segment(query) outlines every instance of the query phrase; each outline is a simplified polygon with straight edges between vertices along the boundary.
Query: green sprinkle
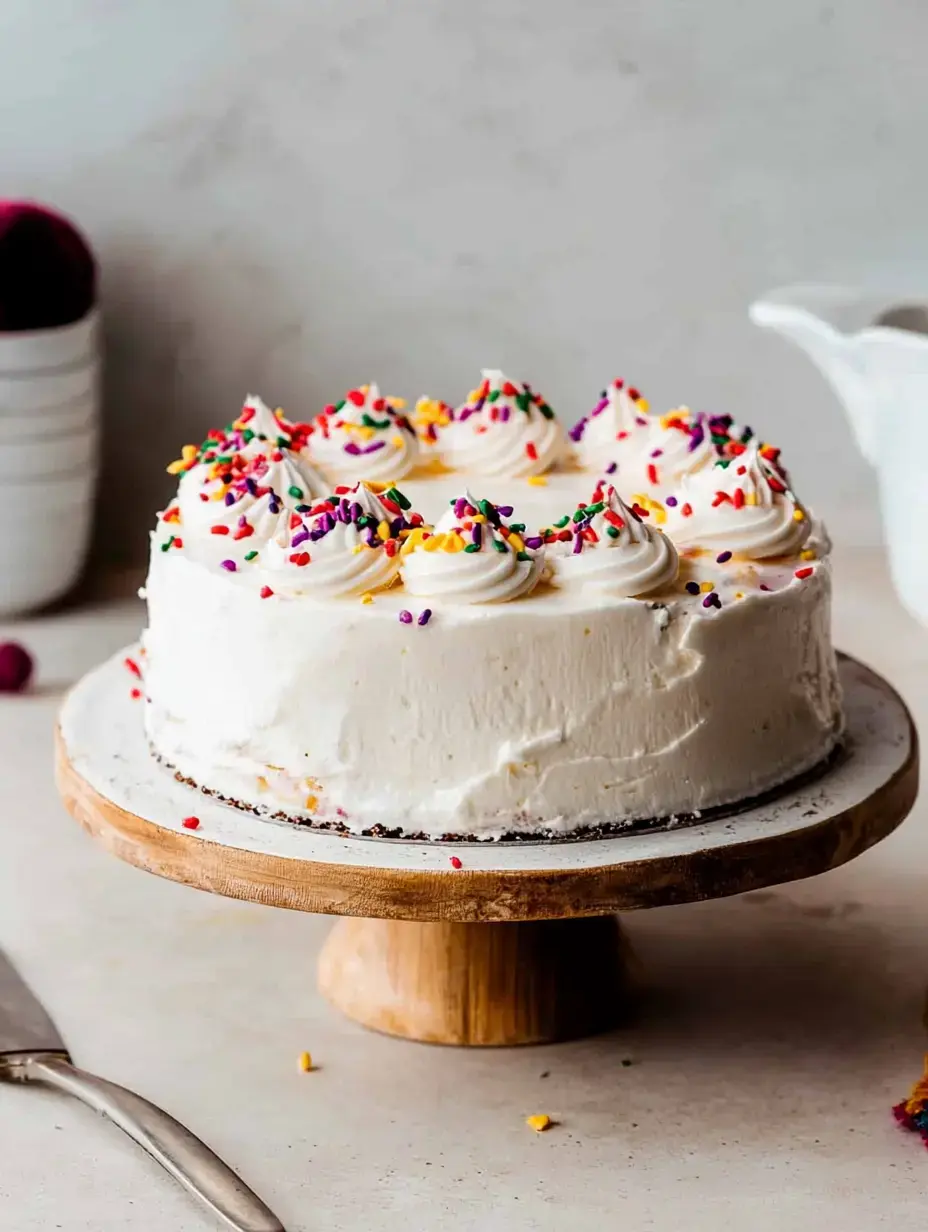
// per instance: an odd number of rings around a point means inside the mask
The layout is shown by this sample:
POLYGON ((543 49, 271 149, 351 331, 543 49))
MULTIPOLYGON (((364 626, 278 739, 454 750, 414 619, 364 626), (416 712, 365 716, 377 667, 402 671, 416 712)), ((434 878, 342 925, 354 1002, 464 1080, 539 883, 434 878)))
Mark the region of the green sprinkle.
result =
POLYGON ((580 507, 572 516, 572 520, 574 523, 578 523, 583 520, 586 515, 584 509, 580 507))
POLYGON ((288 446, 290 442, 288 437, 281 436, 276 437, 276 443, 279 448, 283 448, 288 446))
POLYGON ((288 489, 289 496, 295 499, 301 499, 304 495, 303 490, 295 485, 291 485, 288 489))
POLYGON ((168 541, 167 541, 161 545, 161 552, 167 552, 170 548, 174 541, 174 536, 171 536, 168 541))
POLYGON ((586 506, 586 514, 591 517, 603 511, 605 507, 604 502, 598 502, 588 506, 586 506))
POLYGON ((474 553, 480 551, 480 545, 475 543, 471 543, 467 545, 463 549, 465 553, 474 553))
POLYGON ((245 554, 244 561, 250 561, 254 559, 258 556, 258 550, 252 550, 245 554))
POLYGON ((514 523, 510 523, 510 529, 515 532, 520 534, 524 532, 526 528, 525 523, 516 523, 512 522, 514 523))
POLYGON ((339 412, 346 404, 347 399, 342 399, 334 405, 334 411, 339 412))
POLYGON ((553 524, 555 529, 562 529, 567 526, 570 521, 570 516, 566 514, 563 518, 553 524))
POLYGON ((478 508, 480 512, 489 521, 495 520, 495 511, 491 503, 486 499, 482 499, 478 501, 478 508))
POLYGON ((494 549, 498 551, 503 553, 507 551, 507 545, 502 540, 498 539, 493 539, 493 543, 494 549))
POLYGON ((492 390, 487 396, 487 401, 491 402, 496 402, 500 396, 500 390, 492 390))
POLYGON ((539 401, 538 408, 543 417, 550 420, 555 418, 552 408, 546 403, 539 401))
MULTIPOLYGON (((411 507, 411 503, 396 487, 392 487, 386 491, 386 496, 400 506, 401 509, 406 510, 411 507)), ((456 504, 456 500, 452 500, 449 504, 456 504)))
POLYGON ((517 561, 529 561, 533 558, 525 551, 521 551, 517 553, 517 561))
POLYGON ((215 458, 215 462, 223 464, 227 464, 231 463, 232 459, 232 455, 220 455, 215 458))
POLYGON ((529 392, 525 391, 524 392, 517 394, 514 400, 518 409, 524 412, 528 412, 531 402, 531 396, 529 392))
POLYGON ((619 537, 620 533, 619 529, 611 525, 606 528, 609 537, 615 539, 619 537))
POLYGON ((242 436, 243 440, 246 444, 250 442, 255 437, 255 433, 250 429, 243 429, 242 436))
POLYGON ((383 420, 376 420, 366 412, 362 416, 361 422, 364 427, 375 429, 383 429, 389 427, 390 421, 388 418, 383 420))

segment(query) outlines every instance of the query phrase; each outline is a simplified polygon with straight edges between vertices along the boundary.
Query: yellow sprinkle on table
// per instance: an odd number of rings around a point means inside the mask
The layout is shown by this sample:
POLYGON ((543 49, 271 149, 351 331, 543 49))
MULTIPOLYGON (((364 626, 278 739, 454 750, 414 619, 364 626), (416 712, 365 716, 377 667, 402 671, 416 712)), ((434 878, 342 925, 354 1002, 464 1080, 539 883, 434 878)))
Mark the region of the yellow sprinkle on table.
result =
POLYGON ((312 1056, 307 1050, 300 1053, 298 1060, 298 1067, 300 1071, 304 1073, 312 1071, 313 1067, 312 1056))
POLYGON ((714 590, 714 583, 710 581, 705 581, 700 584, 700 588, 701 592, 708 593, 714 590))
POLYGON ((361 597, 361 604, 373 604, 373 595, 369 592, 365 592, 361 597))
POLYGON ((534 475, 527 477, 527 483, 533 486, 547 486, 548 481, 546 476, 542 475, 534 475))
POLYGON ((546 1114, 537 1114, 526 1117, 526 1125, 530 1128, 539 1133, 543 1132, 549 1128, 553 1123, 550 1117, 546 1114))

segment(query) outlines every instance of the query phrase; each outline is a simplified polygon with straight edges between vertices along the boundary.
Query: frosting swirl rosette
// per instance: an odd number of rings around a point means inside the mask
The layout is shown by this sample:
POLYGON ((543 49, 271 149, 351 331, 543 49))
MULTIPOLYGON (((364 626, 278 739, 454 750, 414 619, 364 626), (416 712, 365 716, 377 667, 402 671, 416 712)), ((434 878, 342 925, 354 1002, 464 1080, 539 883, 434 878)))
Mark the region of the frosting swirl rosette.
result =
POLYGON ((414 530, 401 548, 401 574, 404 587, 411 595, 444 600, 456 604, 477 604, 509 601, 529 594, 541 579, 544 566, 541 537, 524 537, 524 525, 516 523, 508 524, 503 519, 511 516, 512 508, 477 499, 467 492, 453 500, 449 509, 431 529, 414 530))
POLYGON ((645 483, 646 457, 652 421, 648 414, 648 403, 635 388, 618 378, 611 382, 589 414, 578 421, 569 431, 577 459, 584 468, 616 474, 634 484, 645 483))
POLYGON ((653 421, 648 435, 645 462, 645 479, 650 487, 667 489, 685 478, 715 464, 728 440, 731 421, 729 417, 711 417, 703 413, 693 413, 688 407, 682 406, 653 421))
POLYGON ((262 555, 262 574, 268 577, 271 593, 302 594, 337 598, 361 595, 390 586, 397 577, 400 561, 399 550, 405 536, 422 523, 419 514, 407 515, 410 503, 395 487, 379 492, 363 482, 314 503, 307 511, 290 513, 262 555))
POLYGON ((419 444, 415 429, 401 411, 405 403, 400 399, 382 396, 376 384, 369 384, 349 391, 345 399, 324 409, 309 425, 304 447, 311 460, 336 480, 355 482, 362 480, 391 481, 409 473, 418 461, 419 444))
POLYGON ((730 444, 728 452, 734 454, 699 472, 686 480, 669 511, 668 532, 679 547, 721 549, 754 560, 797 554, 811 534, 811 522, 807 512, 789 488, 785 472, 779 467, 779 450, 751 441, 747 445, 730 444))
POLYGON ((647 512, 626 505, 613 486, 599 484, 588 504, 579 506, 574 514, 566 516, 544 533, 553 584, 564 587, 577 585, 614 597, 634 597, 664 590, 672 584, 678 573, 678 555, 673 543, 662 532, 645 521, 647 512))
POLYGON ((254 536, 257 543, 273 535, 281 512, 324 493, 327 485, 307 461, 287 446, 291 441, 291 429, 258 398, 250 394, 238 419, 223 430, 211 430, 202 444, 184 446, 182 458, 168 468, 171 473, 180 475, 177 503, 179 525, 193 533, 209 533, 238 542, 254 536))
POLYGON ((437 448, 442 463, 450 469, 466 471, 483 476, 532 477, 548 471, 562 458, 565 447, 563 431, 549 405, 527 385, 509 379, 499 370, 487 369, 482 371, 482 383, 470 393, 466 402, 452 412, 450 422, 438 430, 437 448))

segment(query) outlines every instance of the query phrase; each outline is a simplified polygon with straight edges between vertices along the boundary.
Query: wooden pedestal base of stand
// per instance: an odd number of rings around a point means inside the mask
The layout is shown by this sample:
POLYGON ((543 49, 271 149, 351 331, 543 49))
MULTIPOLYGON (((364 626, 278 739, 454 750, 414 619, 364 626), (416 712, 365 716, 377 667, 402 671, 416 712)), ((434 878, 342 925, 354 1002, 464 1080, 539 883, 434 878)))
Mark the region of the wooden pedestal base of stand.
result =
POLYGON ((419 922, 354 918, 337 921, 319 959, 319 987, 327 999, 349 1017, 377 1031, 425 1042, 460 1045, 510 1045, 552 1042, 602 1032, 620 1024, 626 1015, 628 990, 624 940, 616 917, 501 923, 419 922))

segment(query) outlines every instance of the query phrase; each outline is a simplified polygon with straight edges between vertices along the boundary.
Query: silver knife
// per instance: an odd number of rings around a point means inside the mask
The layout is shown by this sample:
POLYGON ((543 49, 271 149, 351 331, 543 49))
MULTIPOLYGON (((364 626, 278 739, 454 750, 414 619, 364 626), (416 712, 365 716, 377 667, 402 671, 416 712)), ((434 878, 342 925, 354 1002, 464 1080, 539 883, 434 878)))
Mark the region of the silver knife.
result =
POLYGON ((74 1067, 60 1035, 44 1009, 6 957, 0 951, 0 1080, 44 1083, 74 1096, 115 1123, 236 1232, 285 1232, 280 1222, 264 1203, 208 1147, 168 1114, 131 1091, 74 1067))

